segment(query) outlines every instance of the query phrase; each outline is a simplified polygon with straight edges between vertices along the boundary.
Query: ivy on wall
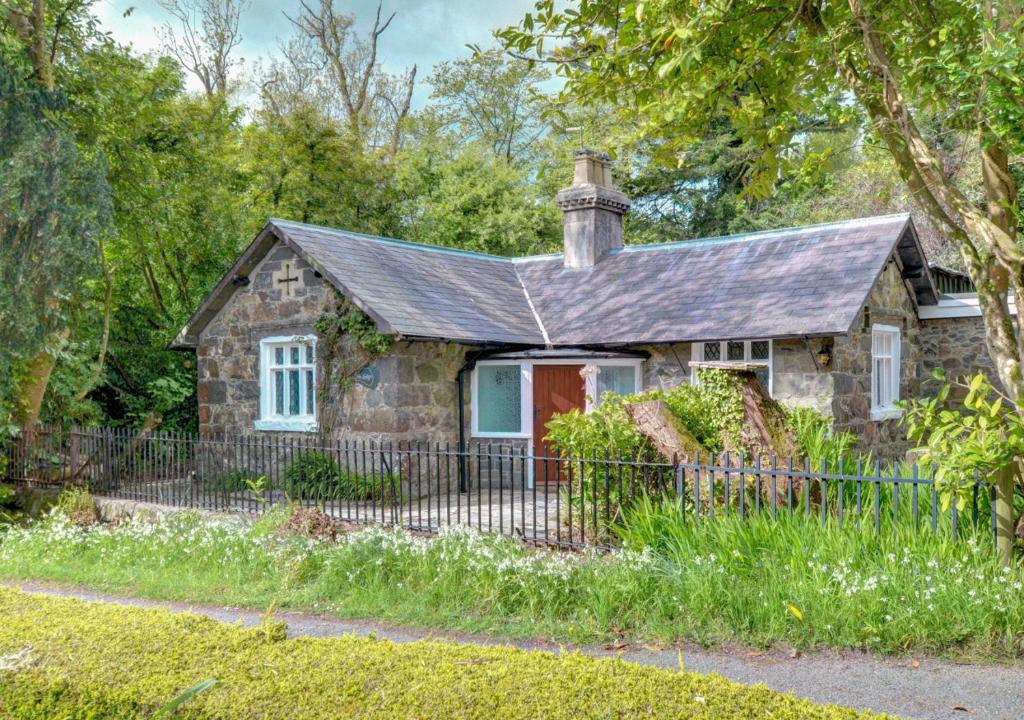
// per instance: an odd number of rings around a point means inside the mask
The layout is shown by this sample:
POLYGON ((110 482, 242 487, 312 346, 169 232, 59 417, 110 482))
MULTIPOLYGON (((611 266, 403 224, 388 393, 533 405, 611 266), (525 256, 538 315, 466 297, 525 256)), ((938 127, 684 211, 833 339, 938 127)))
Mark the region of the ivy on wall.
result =
POLYGON ((679 386, 666 391, 659 390, 626 397, 606 395, 598 408, 585 414, 577 410, 554 416, 547 426, 549 432, 547 439, 563 456, 588 457, 592 452, 608 450, 639 461, 655 458, 654 450, 636 429, 625 408, 629 403, 653 400, 663 400, 673 416, 709 453, 742 452, 748 455, 763 454, 789 455, 796 451, 785 409, 766 394, 751 374, 712 368, 700 368, 698 372, 699 384, 679 386))
POLYGON ((318 368, 316 393, 319 431, 323 438, 331 437, 341 417, 345 398, 359 373, 377 359, 389 353, 393 347, 394 337, 380 332, 372 319, 339 292, 334 290, 325 309, 314 323, 317 339, 318 368))

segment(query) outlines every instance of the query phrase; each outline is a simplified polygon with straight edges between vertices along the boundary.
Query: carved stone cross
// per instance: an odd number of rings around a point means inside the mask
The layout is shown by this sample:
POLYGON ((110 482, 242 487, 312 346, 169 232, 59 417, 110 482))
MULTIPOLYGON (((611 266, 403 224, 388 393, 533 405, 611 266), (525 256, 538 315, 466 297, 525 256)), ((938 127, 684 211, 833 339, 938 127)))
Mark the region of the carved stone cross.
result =
POLYGON ((302 278, 301 274, 293 270, 290 263, 285 263, 282 270, 273 273, 272 278, 275 283, 283 286, 283 295, 290 297, 294 294, 294 290, 303 286, 302 278))

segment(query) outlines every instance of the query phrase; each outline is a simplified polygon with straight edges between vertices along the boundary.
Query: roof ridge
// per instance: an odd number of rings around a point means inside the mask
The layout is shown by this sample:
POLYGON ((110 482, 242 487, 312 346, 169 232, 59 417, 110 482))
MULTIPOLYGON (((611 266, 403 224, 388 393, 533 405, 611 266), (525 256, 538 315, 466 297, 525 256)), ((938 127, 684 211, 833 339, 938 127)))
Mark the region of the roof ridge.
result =
POLYGON ((548 333, 541 317, 533 302, 528 289, 521 275, 517 266, 513 263, 513 270, 518 281, 522 289, 528 305, 541 334, 546 347, 552 346, 548 333))
POLYGON ((325 226, 271 217, 267 222, 274 225, 294 226, 324 231, 336 235, 353 237, 381 243, 400 246, 418 250, 434 251, 459 256, 465 256, 504 262, 512 262, 520 258, 516 257, 499 256, 491 254, 442 246, 433 244, 416 242, 329 227, 325 226))
POLYGON ((748 241, 782 235, 802 234, 827 228, 838 228, 856 224, 877 223, 898 218, 911 218, 910 212, 884 214, 844 220, 752 231, 727 235, 704 237, 659 243, 628 245, 610 250, 609 254, 674 248, 687 246, 691 247, 748 241))
MULTIPOLYGON (((858 223, 877 223, 898 218, 910 218, 910 212, 902 212, 805 225, 790 226, 782 228, 759 230, 736 234, 694 238, 660 243, 629 245, 610 250, 609 255, 627 252, 639 252, 686 247, 696 247, 752 240, 796 233, 802 234, 827 228, 838 228, 858 223)), ((348 236, 401 247, 473 258, 516 264, 562 257, 564 253, 552 253, 509 257, 425 243, 420 243, 319 225, 271 217, 268 224, 309 228, 340 236, 348 236)))

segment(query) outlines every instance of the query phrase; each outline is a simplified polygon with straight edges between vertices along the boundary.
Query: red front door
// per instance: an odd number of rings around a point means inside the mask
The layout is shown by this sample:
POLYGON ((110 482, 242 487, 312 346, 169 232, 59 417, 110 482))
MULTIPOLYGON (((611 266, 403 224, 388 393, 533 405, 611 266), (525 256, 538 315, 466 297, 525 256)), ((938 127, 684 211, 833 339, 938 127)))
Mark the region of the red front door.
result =
MULTIPOLYGON (((541 458, 546 454, 553 457, 557 453, 543 441, 548 432, 545 426, 554 414, 566 412, 574 408, 583 410, 585 406, 585 389, 584 380, 580 373, 583 365, 549 365, 535 364, 533 368, 533 449, 534 455, 541 458)), ((558 476, 557 461, 551 460, 546 462, 542 459, 535 461, 534 472, 535 482, 555 481, 558 476)))

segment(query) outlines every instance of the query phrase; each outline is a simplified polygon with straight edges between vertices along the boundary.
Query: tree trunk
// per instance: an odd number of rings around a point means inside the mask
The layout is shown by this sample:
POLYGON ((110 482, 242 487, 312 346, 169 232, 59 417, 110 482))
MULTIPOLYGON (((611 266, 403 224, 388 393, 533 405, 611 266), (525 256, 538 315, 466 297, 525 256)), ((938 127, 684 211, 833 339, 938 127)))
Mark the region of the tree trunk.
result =
MULTIPOLYGON (((55 355, 45 349, 37 354, 30 363, 25 377, 20 384, 17 393, 15 420, 21 428, 23 433, 27 434, 31 432, 39 421, 43 399, 55 364, 55 355)), ((59 335, 58 339, 63 340, 69 334, 65 331, 59 335)))
POLYGON ((988 208, 983 210, 961 191, 945 172, 936 152, 925 140, 904 97, 883 36, 875 27, 863 0, 849 0, 850 8, 861 35, 865 68, 859 69, 847 54, 837 65, 844 79, 865 107, 874 126, 887 144, 903 178, 907 181, 919 206, 949 232, 959 249, 977 290, 986 333, 986 342, 998 379, 1007 395, 1016 403, 1024 401, 1024 378, 1021 365, 1024 357, 1024 342, 1019 338, 1009 311, 1007 294, 1012 285, 1015 298, 1024 300, 1024 249, 1017 244, 1009 206, 1016 194, 1004 152, 994 138, 984 135, 984 118, 979 117, 978 125, 984 153, 983 168, 988 208))
POLYGON ((692 434, 676 420, 663 400, 650 400, 625 405, 625 409, 639 433, 645 437, 664 458, 671 461, 692 462, 697 455, 706 452, 692 434))

